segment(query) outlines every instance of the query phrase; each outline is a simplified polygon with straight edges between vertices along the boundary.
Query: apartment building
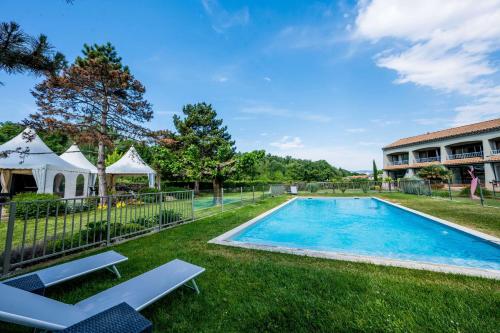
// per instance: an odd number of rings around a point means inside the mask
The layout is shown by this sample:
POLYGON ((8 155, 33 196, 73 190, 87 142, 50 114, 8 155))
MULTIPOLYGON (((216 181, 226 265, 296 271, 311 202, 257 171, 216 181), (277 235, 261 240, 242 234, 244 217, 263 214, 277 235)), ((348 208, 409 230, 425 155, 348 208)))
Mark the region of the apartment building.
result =
POLYGON ((394 179, 413 176, 423 167, 434 164, 441 164, 453 172, 452 183, 456 185, 470 184, 471 179, 467 170, 472 164, 482 184, 491 189, 495 181, 500 181, 500 118, 473 124, 457 127, 400 139, 382 148, 383 154, 384 171, 385 175, 394 179))

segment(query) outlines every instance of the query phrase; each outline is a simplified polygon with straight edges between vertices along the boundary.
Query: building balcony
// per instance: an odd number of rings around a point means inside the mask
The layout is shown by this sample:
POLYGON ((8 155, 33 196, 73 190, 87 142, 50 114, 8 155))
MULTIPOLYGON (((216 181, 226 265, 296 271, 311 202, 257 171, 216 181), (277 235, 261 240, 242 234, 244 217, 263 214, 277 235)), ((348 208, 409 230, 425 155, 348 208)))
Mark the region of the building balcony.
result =
POLYGON ((396 161, 390 161, 389 164, 391 166, 404 165, 409 163, 409 160, 398 160, 396 161))
POLYGON ((500 155, 500 149, 496 149, 491 151, 491 155, 500 155))
POLYGON ((449 155, 449 160, 464 159, 472 158, 477 157, 483 157, 483 152, 481 151, 479 152, 463 153, 457 154, 453 154, 449 155))
POLYGON ((440 156, 435 156, 437 157, 433 157, 417 158, 415 159, 416 163, 420 163, 435 162, 440 162, 441 160, 440 156))

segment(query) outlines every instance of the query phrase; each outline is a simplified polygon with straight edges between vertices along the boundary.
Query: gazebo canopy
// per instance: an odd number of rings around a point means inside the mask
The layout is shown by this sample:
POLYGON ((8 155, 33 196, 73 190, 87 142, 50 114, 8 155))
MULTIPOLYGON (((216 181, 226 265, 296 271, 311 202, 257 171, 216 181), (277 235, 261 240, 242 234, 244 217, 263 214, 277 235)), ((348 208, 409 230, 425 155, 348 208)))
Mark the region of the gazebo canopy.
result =
POLYGON ((21 133, 12 139, 0 146, 0 152, 7 151, 11 151, 6 158, 0 158, 0 169, 30 169, 49 168, 67 171, 88 172, 85 168, 78 167, 69 163, 60 157, 49 148, 40 138, 35 131, 28 127, 21 133), (20 148, 21 152, 16 151, 20 148))
POLYGON ((60 157, 61 158, 74 166, 79 167, 90 170, 93 173, 97 174, 97 169, 83 154, 79 148, 75 143, 71 147, 66 150, 60 157))
POLYGON ((110 166, 106 167, 106 174, 115 176, 122 175, 147 175, 149 182, 149 187, 154 187, 156 171, 149 166, 144 161, 140 156, 134 147, 132 145, 125 155, 116 162, 110 166))
POLYGON ((59 174, 63 175, 70 190, 65 192, 67 197, 73 196, 73 188, 76 186, 77 178, 81 174, 87 180, 90 170, 69 163, 60 157, 50 149, 32 129, 28 127, 21 133, 12 139, 0 146, 0 152, 8 152, 7 156, 0 159, 0 180, 2 187, 2 192, 7 193, 10 187, 13 174, 32 174, 38 189, 38 193, 53 193, 53 185, 55 177, 59 174))
POLYGON ((88 169, 90 171, 89 180, 89 186, 93 186, 95 184, 97 177, 97 169, 83 154, 77 145, 73 144, 59 157, 67 162, 77 167, 88 169))

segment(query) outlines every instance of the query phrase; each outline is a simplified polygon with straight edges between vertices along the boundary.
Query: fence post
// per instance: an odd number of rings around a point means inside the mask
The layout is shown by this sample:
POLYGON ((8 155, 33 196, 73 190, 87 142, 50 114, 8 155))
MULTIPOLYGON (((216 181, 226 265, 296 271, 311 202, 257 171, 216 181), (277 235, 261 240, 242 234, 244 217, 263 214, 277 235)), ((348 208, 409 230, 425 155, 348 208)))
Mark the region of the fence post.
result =
POLYGON ((191 193, 191 219, 193 222, 195 218, 194 211, 194 190, 192 190, 191 193))
POLYGON ((107 228, 106 245, 109 246, 110 244, 110 233, 111 225, 110 227, 111 219, 111 213, 112 203, 112 199, 111 195, 108 195, 107 198, 107 228))
POLYGON ((253 184, 252 189, 252 202, 255 202, 255 187, 253 184))
POLYGON ((161 231, 163 216, 163 194, 161 191, 159 194, 160 203, 160 207, 159 222, 159 228, 161 231))
POLYGON ((221 191, 221 210, 223 213, 224 209, 224 189, 222 186, 221 191))
POLYGON ((429 196, 432 196, 432 189, 430 180, 428 180, 429 194, 429 196))
POLYGON ((495 182, 492 182, 492 187, 493 197, 496 198, 495 185, 496 185, 495 182))
POLYGON ((3 267, 3 274, 7 274, 10 269, 11 252, 12 248, 12 244, 14 229, 16 210, 16 202, 10 202, 9 214, 7 230, 6 239, 4 250, 3 267))
POLYGON ((243 188, 244 187, 240 186, 240 204, 243 205, 243 188))
POLYGON ((481 185, 482 184, 478 181, 480 197, 480 200, 481 206, 484 206, 484 199, 482 190, 481 185))
POLYGON ((388 184, 389 192, 392 192, 392 187, 391 189, 392 185, 392 181, 389 181, 388 184))
POLYGON ((449 196, 450 200, 452 200, 452 196, 451 189, 450 181, 448 180, 447 184, 448 182, 448 188, 449 196))

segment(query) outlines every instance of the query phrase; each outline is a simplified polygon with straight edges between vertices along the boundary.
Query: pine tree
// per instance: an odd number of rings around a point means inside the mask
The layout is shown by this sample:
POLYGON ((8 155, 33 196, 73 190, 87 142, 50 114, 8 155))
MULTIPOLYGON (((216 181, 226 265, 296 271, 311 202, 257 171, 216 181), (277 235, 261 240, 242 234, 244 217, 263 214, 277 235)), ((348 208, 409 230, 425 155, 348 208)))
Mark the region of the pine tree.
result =
POLYGON ((44 81, 37 85, 32 93, 36 99, 39 111, 31 115, 25 122, 30 126, 52 130, 62 130, 79 143, 96 145, 98 149, 97 162, 99 185, 99 194, 103 196, 107 194, 107 187, 105 173, 105 164, 106 150, 112 148, 114 140, 121 137, 136 138, 147 135, 148 131, 141 124, 152 119, 153 115, 151 104, 144 98, 145 88, 130 72, 129 68, 123 65, 113 46, 108 43, 104 45, 84 45, 83 56, 76 59, 74 63, 57 75, 48 76, 44 81))

